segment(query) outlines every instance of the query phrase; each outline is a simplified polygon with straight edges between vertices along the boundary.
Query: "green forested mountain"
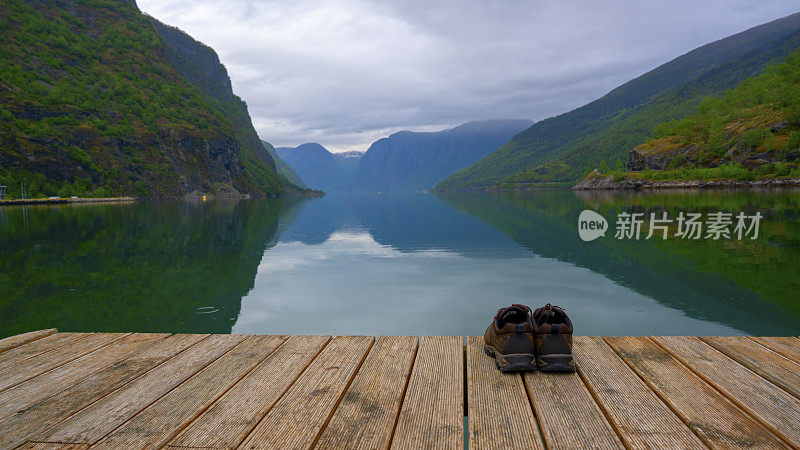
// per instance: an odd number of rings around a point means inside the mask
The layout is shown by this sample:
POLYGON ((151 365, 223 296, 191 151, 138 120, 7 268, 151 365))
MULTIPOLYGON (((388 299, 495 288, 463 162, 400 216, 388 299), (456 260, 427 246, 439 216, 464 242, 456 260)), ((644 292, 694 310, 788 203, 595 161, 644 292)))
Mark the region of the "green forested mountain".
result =
POLYGON ((745 80, 737 87, 718 97, 707 97, 697 107, 697 112, 681 119, 661 124, 655 131, 655 138, 631 150, 628 160, 628 169, 642 172, 623 174, 615 172, 615 178, 638 178, 659 180, 674 179, 718 179, 722 178, 747 179, 782 177, 800 177, 800 49, 782 63, 769 67, 765 73, 745 80))
POLYGON ((571 182, 581 177, 587 169, 600 166, 604 160, 610 165, 624 161, 629 150, 651 138, 654 129, 663 122, 683 117, 696 111, 696 107, 704 97, 720 93, 735 86, 744 79, 761 73, 767 66, 782 61, 800 45, 800 12, 700 47, 617 88, 605 96, 571 112, 538 122, 479 162, 451 176, 436 187, 441 190, 480 189, 504 183, 571 182))
POLYGON ((27 195, 138 196, 178 196, 191 193, 275 195, 299 189, 277 176, 274 162, 253 129, 245 103, 233 94, 227 74, 213 50, 174 28, 164 25, 141 13, 132 0, 67 0, 56 2, 40 0, 6 0, 0 3, 0 117, 0 184, 7 184, 10 196, 17 196, 24 181, 27 195))

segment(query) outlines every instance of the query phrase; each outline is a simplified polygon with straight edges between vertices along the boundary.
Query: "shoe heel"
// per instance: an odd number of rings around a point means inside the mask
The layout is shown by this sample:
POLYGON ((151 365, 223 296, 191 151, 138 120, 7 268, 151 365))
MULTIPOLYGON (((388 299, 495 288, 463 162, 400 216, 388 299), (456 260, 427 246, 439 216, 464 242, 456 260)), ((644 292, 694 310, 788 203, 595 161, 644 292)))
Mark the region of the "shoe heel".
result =
POLYGON ((552 355, 550 356, 540 356, 537 361, 539 370, 543 372, 576 372, 576 365, 572 355, 552 355))
POLYGON ((499 369, 503 372, 526 372, 535 371, 537 367, 535 359, 533 355, 516 355, 512 356, 504 356, 507 364, 499 369))

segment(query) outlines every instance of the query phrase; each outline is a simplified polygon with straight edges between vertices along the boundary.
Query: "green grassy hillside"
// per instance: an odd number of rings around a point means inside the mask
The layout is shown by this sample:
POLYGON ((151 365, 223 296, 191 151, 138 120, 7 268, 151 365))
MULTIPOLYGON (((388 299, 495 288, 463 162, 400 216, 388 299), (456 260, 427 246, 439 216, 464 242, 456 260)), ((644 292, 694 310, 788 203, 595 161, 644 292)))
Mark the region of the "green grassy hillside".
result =
POLYGON ((71 0, 59 2, 8 0, 0 3, 0 131, 0 184, 7 184, 10 197, 18 196, 24 181, 27 197, 58 195, 102 196, 123 195, 148 196, 177 196, 191 193, 277 195, 294 188, 276 176, 274 163, 255 135, 244 103, 230 91, 230 82, 214 51, 177 30, 162 25, 138 11, 134 2, 105 0, 71 0))
POLYGON ((697 106, 697 112, 681 119, 661 124, 655 130, 653 139, 635 148, 630 152, 628 168, 638 172, 628 173, 615 170, 615 178, 637 178, 657 180, 714 179, 736 179, 743 180, 776 177, 800 177, 800 49, 782 63, 771 67, 761 76, 746 79, 738 86, 720 96, 706 98, 697 106))
POLYGON ((800 45, 800 12, 701 47, 619 87, 600 99, 563 115, 538 122, 479 162, 453 175, 438 185, 437 190, 481 189, 500 184, 555 182, 568 183, 577 180, 590 168, 599 167, 604 160, 613 167, 618 159, 624 161, 629 150, 651 138, 653 131, 660 123, 691 114, 705 96, 717 94, 735 86, 745 78, 761 73, 767 66, 782 61, 800 45))

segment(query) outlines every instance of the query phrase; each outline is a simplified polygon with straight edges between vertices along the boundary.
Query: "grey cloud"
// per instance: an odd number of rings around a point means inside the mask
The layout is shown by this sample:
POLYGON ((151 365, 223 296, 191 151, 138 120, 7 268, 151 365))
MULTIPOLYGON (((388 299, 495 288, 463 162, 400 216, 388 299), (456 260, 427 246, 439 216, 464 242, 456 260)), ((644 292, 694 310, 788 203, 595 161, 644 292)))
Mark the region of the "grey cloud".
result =
POLYGON ((137 0, 141 9, 166 23, 179 27, 215 49, 230 72, 235 92, 247 102, 258 133, 273 144, 293 146, 313 140, 335 150, 364 149, 374 140, 399 129, 429 130, 453 126, 469 120, 497 118, 526 118, 537 120, 562 113, 600 97, 613 88, 693 48, 797 11, 795 7, 782 0, 678 0, 667 2, 616 0, 553 1, 413 0, 377 2, 350 0, 249 1, 241 0, 137 0))

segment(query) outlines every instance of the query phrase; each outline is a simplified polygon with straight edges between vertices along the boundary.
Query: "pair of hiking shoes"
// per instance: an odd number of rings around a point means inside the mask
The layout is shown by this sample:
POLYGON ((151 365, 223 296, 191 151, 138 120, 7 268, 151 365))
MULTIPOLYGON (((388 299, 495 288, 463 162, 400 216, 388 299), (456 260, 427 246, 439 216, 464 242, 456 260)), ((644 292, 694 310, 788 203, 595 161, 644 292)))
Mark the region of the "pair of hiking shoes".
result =
POLYGON ((577 369, 572 354, 572 341, 573 325, 563 308, 548 304, 532 312, 528 306, 517 304, 499 309, 492 323, 485 332, 485 352, 494 359, 498 369, 503 372, 533 371, 538 369, 544 372, 573 372, 577 369))

